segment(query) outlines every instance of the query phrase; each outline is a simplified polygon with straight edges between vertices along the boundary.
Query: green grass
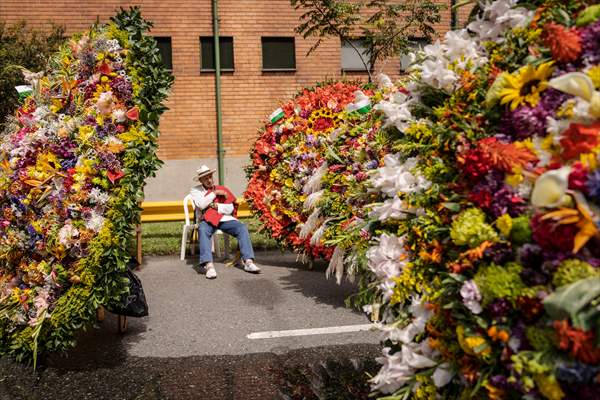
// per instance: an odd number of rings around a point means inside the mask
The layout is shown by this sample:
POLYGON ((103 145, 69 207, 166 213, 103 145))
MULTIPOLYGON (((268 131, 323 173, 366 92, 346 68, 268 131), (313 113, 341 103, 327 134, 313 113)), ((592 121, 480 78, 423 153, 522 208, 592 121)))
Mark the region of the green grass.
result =
MULTIPOLYGON (((147 222, 142 224, 142 250, 144 256, 161 255, 172 255, 179 254, 180 249, 183 221, 173 221, 169 222, 147 222)), ((273 250, 279 248, 275 240, 269 237, 267 234, 259 232, 262 228, 262 224, 257 218, 246 218, 240 220, 247 225, 250 233, 253 246, 255 250, 273 250)), ((230 244, 232 250, 237 249, 237 241, 231 237, 230 244)))

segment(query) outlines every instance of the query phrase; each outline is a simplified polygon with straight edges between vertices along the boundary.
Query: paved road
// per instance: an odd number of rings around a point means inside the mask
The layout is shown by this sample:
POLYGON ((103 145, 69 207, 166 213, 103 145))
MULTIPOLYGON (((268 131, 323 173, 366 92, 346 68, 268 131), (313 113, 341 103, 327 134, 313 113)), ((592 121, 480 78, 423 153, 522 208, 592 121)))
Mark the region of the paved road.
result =
POLYGON ((185 262, 169 257, 148 259, 139 272, 149 303, 150 315, 139 320, 131 319, 130 331, 125 340, 130 355, 142 357, 178 357, 199 355, 243 354, 263 352, 282 352, 292 349, 325 345, 356 343, 377 343, 379 335, 374 332, 361 332, 248 340, 247 335, 254 332, 289 330, 365 324, 369 322, 364 315, 351 311, 344 306, 344 300, 356 289, 350 284, 337 285, 334 280, 326 280, 321 266, 308 270, 295 261, 295 255, 276 253, 258 256, 257 261, 262 268, 261 274, 250 274, 237 267, 228 267, 223 264, 216 264, 218 279, 208 281, 191 260, 185 262))
POLYGON ((116 332, 116 317, 109 314, 104 322, 80 335, 78 346, 65 354, 52 354, 42 359, 42 367, 36 374, 28 367, 0 358, 0 400, 35 399, 204 399, 208 400, 253 399, 282 399, 281 392, 290 386, 290 371, 317 365, 326 360, 350 358, 368 363, 371 374, 377 371, 372 360, 380 353, 377 332, 360 332, 250 340, 246 336, 252 332, 342 326, 369 323, 365 317, 344 307, 344 299, 356 289, 350 284, 338 285, 324 278, 324 265, 317 265, 315 270, 308 270, 295 261, 295 255, 263 252, 256 257, 264 272, 258 275, 249 274, 238 268, 217 264, 218 279, 210 281, 198 272, 193 260, 181 261, 174 257, 147 258, 139 271, 150 307, 150 316, 139 319, 130 319, 128 332, 122 336, 116 332))

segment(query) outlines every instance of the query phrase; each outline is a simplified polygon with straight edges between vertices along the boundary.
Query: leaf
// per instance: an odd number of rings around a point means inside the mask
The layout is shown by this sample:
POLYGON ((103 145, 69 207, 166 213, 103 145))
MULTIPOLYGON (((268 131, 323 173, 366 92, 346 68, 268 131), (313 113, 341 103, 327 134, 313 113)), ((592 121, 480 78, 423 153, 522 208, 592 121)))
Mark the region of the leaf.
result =
POLYGON ((36 187, 40 187, 38 186, 42 185, 42 181, 37 180, 33 179, 28 179, 30 180, 25 180, 24 183, 30 186, 36 187))
POLYGON ((570 317, 576 328, 581 328, 585 321, 580 321, 579 314, 589 307, 591 302, 600 295, 600 277, 590 277, 592 278, 583 279, 573 283, 559 288, 553 293, 546 297, 543 302, 545 310, 552 319, 557 320, 562 320, 570 317))

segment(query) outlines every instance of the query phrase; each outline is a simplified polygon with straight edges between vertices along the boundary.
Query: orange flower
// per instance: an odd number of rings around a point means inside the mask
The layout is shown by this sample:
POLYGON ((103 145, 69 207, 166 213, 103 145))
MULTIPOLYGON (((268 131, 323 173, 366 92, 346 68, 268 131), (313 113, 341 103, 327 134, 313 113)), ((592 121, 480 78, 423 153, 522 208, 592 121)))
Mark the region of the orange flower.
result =
POLYGON ((558 61, 566 63, 576 61, 582 52, 581 39, 577 31, 573 29, 567 29, 561 25, 553 23, 550 23, 544 26, 545 34, 544 40, 546 45, 550 48, 553 58, 558 61))
POLYGON ((600 123, 595 123, 590 126, 576 123, 572 123, 566 131, 562 135, 562 139, 560 140, 563 150, 562 157, 566 160, 577 158, 582 154, 591 152, 599 143, 598 137, 600 133, 600 123))
POLYGON ((595 334, 591 331, 585 331, 570 326, 567 320, 560 321, 554 321, 553 325, 559 337, 559 347, 563 350, 570 350, 570 354, 576 359, 587 364, 595 365, 600 363, 600 348, 596 347, 595 342, 595 334))

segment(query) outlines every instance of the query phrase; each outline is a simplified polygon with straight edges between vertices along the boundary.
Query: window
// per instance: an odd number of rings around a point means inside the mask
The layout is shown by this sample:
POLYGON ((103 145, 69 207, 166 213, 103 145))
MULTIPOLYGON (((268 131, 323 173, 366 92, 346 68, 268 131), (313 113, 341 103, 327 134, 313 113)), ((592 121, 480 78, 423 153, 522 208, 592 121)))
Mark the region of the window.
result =
POLYGON ((172 56, 171 37, 155 37, 159 51, 165 67, 169 70, 173 70, 172 61, 172 56))
POLYGON ((408 53, 402 54, 400 56, 400 71, 403 72, 407 71, 410 66, 411 62, 411 58, 409 54, 413 52, 417 52, 423 49, 429 42, 426 38, 412 38, 408 40, 410 40, 409 49, 408 53))
MULTIPOLYGON (((206 72, 215 71, 214 48, 214 37, 210 36, 211 37, 200 37, 201 68, 201 72, 206 72)), ((220 60, 221 71, 234 71, 233 37, 225 37, 219 36, 220 60)))
POLYGON ((367 47, 363 39, 355 39, 351 40, 342 40, 341 57, 342 71, 366 71, 367 69, 365 66, 366 63, 370 71, 371 67, 367 47))
POLYGON ((295 42, 293 37, 262 37, 262 67, 263 71, 295 71, 296 67, 295 50, 295 42))

